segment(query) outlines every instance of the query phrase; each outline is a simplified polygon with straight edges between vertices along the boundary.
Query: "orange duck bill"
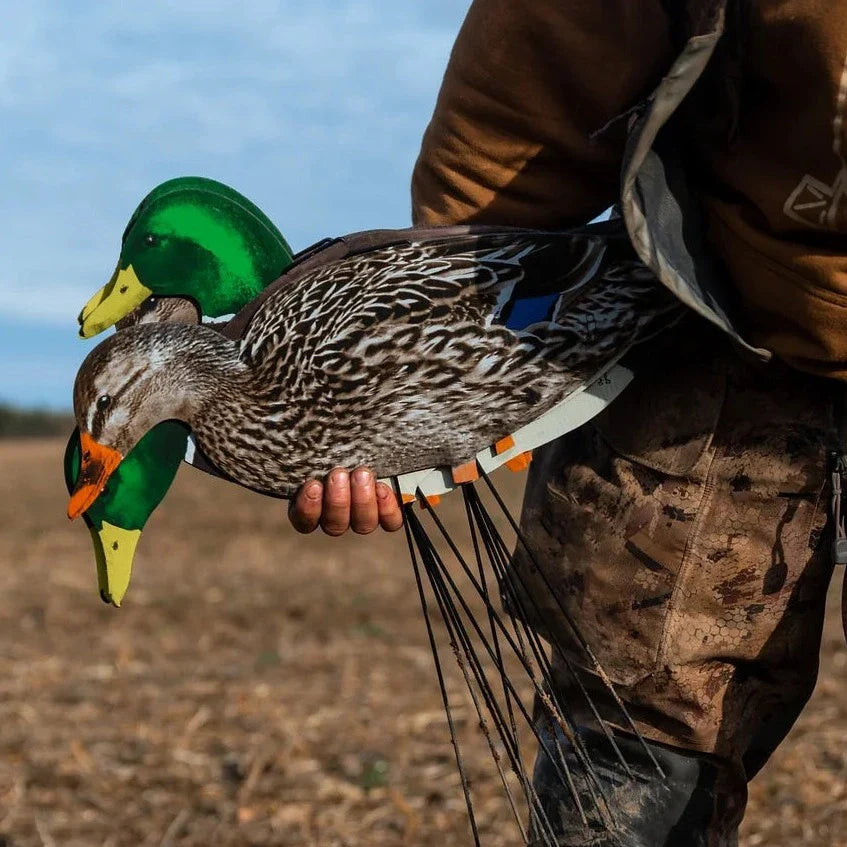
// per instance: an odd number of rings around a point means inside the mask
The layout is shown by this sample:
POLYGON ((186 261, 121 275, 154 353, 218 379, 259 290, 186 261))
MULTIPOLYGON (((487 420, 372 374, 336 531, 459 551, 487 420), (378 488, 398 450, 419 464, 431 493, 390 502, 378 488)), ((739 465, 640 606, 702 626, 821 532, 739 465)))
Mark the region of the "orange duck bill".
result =
POLYGON ((102 491, 108 479, 123 458, 122 454, 114 448, 102 445, 93 439, 89 433, 81 432, 80 437, 82 455, 80 474, 75 488, 70 498, 67 511, 68 517, 72 520, 84 513, 96 500, 102 491))

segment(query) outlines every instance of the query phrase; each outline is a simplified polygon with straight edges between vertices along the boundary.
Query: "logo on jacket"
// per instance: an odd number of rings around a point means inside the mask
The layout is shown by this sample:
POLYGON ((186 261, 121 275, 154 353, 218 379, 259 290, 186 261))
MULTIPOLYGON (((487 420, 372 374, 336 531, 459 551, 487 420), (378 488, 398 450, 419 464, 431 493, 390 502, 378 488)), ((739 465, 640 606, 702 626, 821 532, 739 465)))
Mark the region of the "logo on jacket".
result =
POLYGON ((835 114, 832 124, 833 132, 833 150, 839 162, 839 168, 833 180, 828 183, 810 174, 804 176, 785 202, 783 209, 785 215, 801 224, 820 229, 836 229, 847 214, 847 163, 844 156, 844 144, 845 112, 847 112, 847 59, 845 59, 837 99, 835 114))

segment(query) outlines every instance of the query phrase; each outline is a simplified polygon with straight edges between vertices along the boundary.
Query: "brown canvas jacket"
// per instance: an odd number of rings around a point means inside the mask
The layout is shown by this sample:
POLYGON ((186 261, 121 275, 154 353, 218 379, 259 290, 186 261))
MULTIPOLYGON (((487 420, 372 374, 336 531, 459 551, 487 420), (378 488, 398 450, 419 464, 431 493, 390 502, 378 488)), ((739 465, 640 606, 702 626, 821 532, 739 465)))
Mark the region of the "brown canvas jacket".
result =
POLYGON ((847 380, 847 168, 842 147, 847 143, 847 4, 842 0, 572 0, 475 0, 457 39, 413 177, 413 218, 416 224, 494 223, 548 228, 578 224, 619 200, 628 232, 639 255, 680 299, 731 335, 740 345, 766 359, 773 353, 801 369, 847 380))

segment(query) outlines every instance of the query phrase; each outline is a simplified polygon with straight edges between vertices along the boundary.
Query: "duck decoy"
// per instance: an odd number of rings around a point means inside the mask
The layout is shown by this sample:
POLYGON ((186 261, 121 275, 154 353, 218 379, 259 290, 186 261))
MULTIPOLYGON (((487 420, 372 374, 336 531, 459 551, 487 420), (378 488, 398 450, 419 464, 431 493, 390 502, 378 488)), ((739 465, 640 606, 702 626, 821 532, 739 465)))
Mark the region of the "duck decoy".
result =
POLYGON ((477 465, 488 471, 574 427, 569 412, 590 386, 600 397, 588 412, 597 412, 627 380, 612 376, 616 362, 633 344, 666 325, 679 311, 678 303, 635 258, 626 240, 591 228, 557 234, 509 228, 457 228, 368 232, 336 240, 300 260, 217 332, 202 325, 138 325, 122 331, 95 348, 80 368, 74 391, 75 411, 86 441, 81 479, 72 497, 69 514, 78 516, 93 503, 106 479, 149 428, 171 417, 188 423, 204 455, 224 475, 251 489, 287 498, 310 476, 322 476, 333 467, 367 464, 383 476, 400 478, 402 494, 434 495, 475 478, 477 465))
MULTIPOLYGON (((120 260, 113 280, 91 299, 80 315, 80 334, 87 338, 115 323, 120 330, 141 323, 197 323, 201 316, 217 317, 237 311, 281 274, 293 259, 286 239, 255 204, 230 187, 210 179, 183 176, 158 185, 138 205, 124 233, 120 260)), ((167 421, 154 428, 133 449, 111 479, 107 490, 85 516, 93 541, 100 593, 103 600, 119 607, 129 583, 134 556, 141 530, 168 490, 190 443, 186 426, 167 421)), ((72 491, 80 476, 81 445, 78 427, 71 435, 66 450, 64 467, 67 490, 72 491)))
POLYGON ((142 201, 132 215, 123 234, 120 256, 113 276, 84 306, 78 317, 81 337, 89 338, 103 331, 128 315, 151 296, 182 297, 194 303, 202 317, 218 317, 235 313, 254 297, 291 262, 291 250, 281 233, 258 207, 238 192, 222 183, 202 177, 180 177, 158 185, 142 201))
MULTIPOLYGON (((83 516, 92 537, 100 595, 103 601, 119 607, 129 584, 136 547, 145 524, 167 492, 185 455, 190 432, 185 425, 175 421, 165 421, 152 428, 129 453, 105 489, 83 516)), ((71 491, 79 478, 82 455, 79 433, 76 429, 67 443, 64 460, 65 481, 71 491)))

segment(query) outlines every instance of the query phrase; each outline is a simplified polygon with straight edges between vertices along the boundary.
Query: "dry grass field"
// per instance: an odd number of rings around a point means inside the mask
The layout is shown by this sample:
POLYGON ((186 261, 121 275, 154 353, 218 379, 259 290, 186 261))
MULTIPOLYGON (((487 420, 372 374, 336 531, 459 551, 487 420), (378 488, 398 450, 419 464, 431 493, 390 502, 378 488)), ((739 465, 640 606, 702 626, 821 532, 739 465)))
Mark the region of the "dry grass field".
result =
MULTIPOLYGON (((329 847, 469 844, 467 824, 410 567, 402 536, 340 539, 296 536, 287 526, 282 505, 185 469, 141 540, 133 583, 120 611, 102 605, 97 595, 88 533, 64 518, 65 498, 60 466, 61 442, 0 442, 0 846, 5 847, 176 847, 182 845, 314 845, 329 847)), ((781 751, 753 784, 743 847, 847 846, 847 662, 834 587, 825 637, 821 678, 816 695, 781 751)), ((483 844, 489 847, 515 845, 512 824, 481 738, 465 751, 478 792, 483 844)), ((461 699, 463 684, 456 668, 448 661, 448 689, 461 699)), ((447 498, 442 508, 448 516, 461 503, 447 498)), ((514 478, 510 500, 517 501, 521 479, 514 478)))

